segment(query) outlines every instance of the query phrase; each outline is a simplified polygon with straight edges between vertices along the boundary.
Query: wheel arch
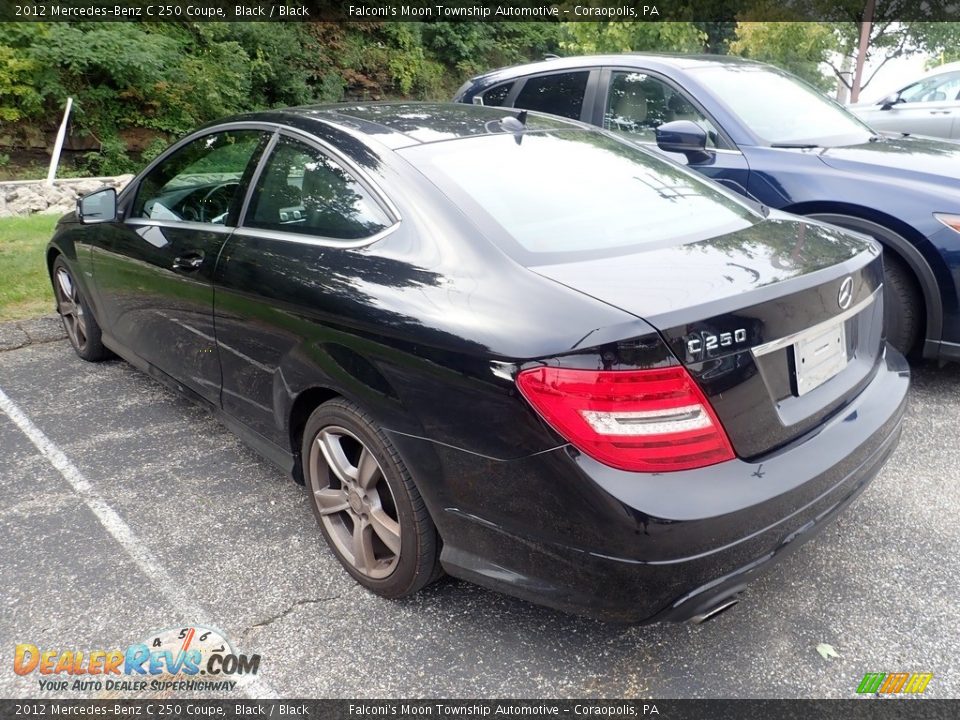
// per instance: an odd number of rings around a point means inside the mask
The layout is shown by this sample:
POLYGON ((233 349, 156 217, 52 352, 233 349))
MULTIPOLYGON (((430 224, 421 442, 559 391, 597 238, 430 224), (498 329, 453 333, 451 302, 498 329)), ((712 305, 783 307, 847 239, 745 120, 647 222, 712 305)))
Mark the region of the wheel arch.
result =
MULTIPOLYGON (((934 270, 916 245, 924 241, 925 237, 909 225, 894 217, 871 208, 843 203, 821 202, 808 202, 783 208, 784 211, 818 220, 868 234, 874 237, 884 246, 884 250, 892 252, 913 274, 924 300, 925 340, 939 343, 942 337, 943 325, 943 301, 934 270)), ((927 356, 928 341, 923 349, 927 356)))
POLYGON ((288 437, 295 460, 293 471, 293 479, 302 486, 305 482, 300 455, 304 428, 310 415, 322 404, 344 395, 328 387, 322 386, 312 386, 301 391, 296 397, 290 407, 287 420, 288 437))
POLYGON ((46 263, 48 274, 52 282, 53 265, 57 257, 64 254, 60 248, 54 245, 50 245, 46 250, 46 263))

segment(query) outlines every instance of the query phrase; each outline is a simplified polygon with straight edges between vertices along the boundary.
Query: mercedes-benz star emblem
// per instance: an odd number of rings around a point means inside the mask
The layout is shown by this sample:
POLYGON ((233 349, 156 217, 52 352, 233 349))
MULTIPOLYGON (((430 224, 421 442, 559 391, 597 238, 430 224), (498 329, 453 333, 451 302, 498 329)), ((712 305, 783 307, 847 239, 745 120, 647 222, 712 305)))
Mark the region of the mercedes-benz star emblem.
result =
POLYGON ((838 295, 838 303, 841 309, 846 310, 851 304, 853 297, 853 279, 851 276, 847 276, 841 283, 838 295))

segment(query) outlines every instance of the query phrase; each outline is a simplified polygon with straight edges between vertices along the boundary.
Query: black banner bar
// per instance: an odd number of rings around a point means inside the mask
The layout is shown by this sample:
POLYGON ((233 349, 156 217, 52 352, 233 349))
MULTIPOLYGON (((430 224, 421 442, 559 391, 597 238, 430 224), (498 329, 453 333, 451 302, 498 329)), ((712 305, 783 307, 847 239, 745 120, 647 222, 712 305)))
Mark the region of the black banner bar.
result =
POLYGON ((504 720, 558 718, 605 720, 656 718, 666 720, 829 720, 836 718, 859 720, 952 720, 960 715, 960 700, 866 696, 848 700, 511 700, 203 700, 179 699, 131 700, 0 700, 0 718, 157 718, 193 720, 208 720, 212 718, 318 718, 324 720, 376 720, 380 718, 448 720, 504 720))
MULTIPOLYGON (((269 22, 453 22, 474 21, 571 22, 631 21, 638 22, 689 21, 706 22, 763 21, 861 21, 867 0, 646 0, 572 0, 538 2, 534 0, 508 0, 500 2, 461 0, 1 0, 0 21, 27 22, 225 22, 246 21, 269 22)), ((911 21, 960 21, 960 0, 876 0, 874 22, 911 21)))

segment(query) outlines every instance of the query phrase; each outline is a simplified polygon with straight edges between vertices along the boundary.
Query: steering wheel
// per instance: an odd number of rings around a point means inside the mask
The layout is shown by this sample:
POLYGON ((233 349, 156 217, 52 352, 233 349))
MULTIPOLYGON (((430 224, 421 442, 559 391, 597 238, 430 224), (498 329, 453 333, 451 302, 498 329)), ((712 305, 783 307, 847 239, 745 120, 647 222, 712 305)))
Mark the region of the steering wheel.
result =
POLYGON ((200 217, 200 222, 210 222, 228 211, 232 200, 238 187, 239 183, 235 182, 226 182, 214 187, 206 193, 199 203, 200 217))

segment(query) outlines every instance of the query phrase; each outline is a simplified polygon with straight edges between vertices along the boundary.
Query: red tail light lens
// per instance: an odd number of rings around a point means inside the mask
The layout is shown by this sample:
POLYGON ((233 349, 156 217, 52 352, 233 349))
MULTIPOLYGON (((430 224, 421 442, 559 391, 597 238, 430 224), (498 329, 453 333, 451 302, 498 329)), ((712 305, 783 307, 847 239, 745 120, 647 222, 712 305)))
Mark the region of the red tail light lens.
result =
POLYGON ((600 462, 624 470, 643 472, 664 472, 704 467, 734 458, 734 453, 725 432, 707 400, 684 368, 678 367, 632 371, 599 371, 542 367, 525 370, 518 374, 516 381, 521 393, 554 429, 577 448, 600 462))

